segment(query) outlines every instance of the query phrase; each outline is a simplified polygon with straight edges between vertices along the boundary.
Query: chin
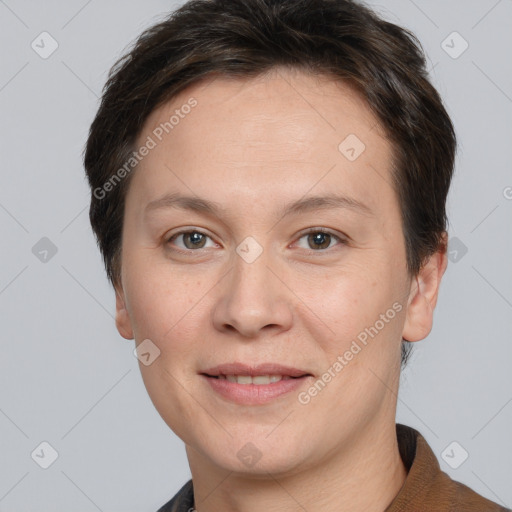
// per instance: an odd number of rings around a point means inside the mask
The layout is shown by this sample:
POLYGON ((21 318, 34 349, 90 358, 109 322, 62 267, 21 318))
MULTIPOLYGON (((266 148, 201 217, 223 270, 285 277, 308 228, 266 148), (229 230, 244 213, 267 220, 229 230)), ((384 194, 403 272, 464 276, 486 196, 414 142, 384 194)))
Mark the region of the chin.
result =
POLYGON ((241 475, 264 479, 268 479, 269 475, 278 476, 288 476, 302 471, 307 464, 308 454, 303 451, 308 444, 300 441, 283 444, 282 439, 277 439, 266 438, 269 432, 267 428, 264 434, 254 435, 234 436, 222 442, 212 438, 206 446, 204 437, 196 445, 196 452, 201 453, 201 457, 206 457, 212 464, 225 470, 241 475))
POLYGON ((246 460, 239 460, 236 453, 232 456, 228 458, 224 456, 213 461, 218 465, 227 471, 232 472, 241 476, 264 480, 269 479, 269 474, 275 477, 288 476, 300 472, 303 468, 300 460, 293 459, 292 461, 290 455, 287 451, 276 456, 262 454, 261 458, 255 462, 247 461, 247 454, 245 457, 246 460))

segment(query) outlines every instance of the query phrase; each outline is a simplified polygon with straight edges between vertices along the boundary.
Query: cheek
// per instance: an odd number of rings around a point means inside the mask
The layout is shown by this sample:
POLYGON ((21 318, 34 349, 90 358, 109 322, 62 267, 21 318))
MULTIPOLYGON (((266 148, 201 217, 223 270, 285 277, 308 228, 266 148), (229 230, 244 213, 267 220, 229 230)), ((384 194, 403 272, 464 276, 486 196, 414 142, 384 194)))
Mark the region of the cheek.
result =
MULTIPOLYGON (((336 350, 342 349, 344 345, 348 344, 367 328, 374 325, 379 319, 381 314, 385 314, 397 299, 397 295, 392 277, 388 270, 387 278, 379 276, 386 274, 380 272, 380 267, 374 266, 374 272, 370 265, 345 267, 342 272, 323 271, 323 277, 319 271, 317 276, 309 274, 307 278, 297 276, 291 287, 302 300, 304 311, 310 310, 307 316, 313 322, 316 318, 316 323, 320 326, 324 335, 317 338, 336 350)), ((392 310, 390 316, 396 317, 396 311, 392 310)), ((328 345, 323 348, 328 349, 328 345)))
POLYGON ((128 298, 130 316, 136 341, 141 341, 148 338, 159 347, 164 358, 169 353, 173 353, 173 358, 178 359, 186 347, 186 340, 198 339, 198 334, 209 318, 207 308, 212 306, 208 296, 218 279, 217 273, 205 270, 199 272, 191 267, 172 265, 167 261, 147 255, 138 257, 132 256, 130 263, 126 268, 126 291, 128 298))
MULTIPOLYGON (((381 314, 385 314, 397 298, 396 287, 397 277, 381 250, 368 250, 359 252, 357 257, 336 268, 318 265, 298 268, 282 268, 283 279, 286 283, 280 293, 276 293, 276 300, 285 300, 289 308, 294 310, 297 322, 294 328, 305 329, 316 342, 317 347, 330 354, 343 352, 358 335, 375 324, 381 314)), ((127 251, 130 256, 125 262, 125 291, 127 295, 130 316, 136 340, 150 339, 162 350, 184 348, 183 340, 197 340, 200 344, 201 331, 207 330, 216 305, 222 298, 218 293, 230 294, 230 290, 222 286, 216 287, 223 274, 223 269, 216 266, 178 264, 167 261, 153 251, 127 251)), ((387 324, 384 331, 389 332, 391 327, 387 324)))

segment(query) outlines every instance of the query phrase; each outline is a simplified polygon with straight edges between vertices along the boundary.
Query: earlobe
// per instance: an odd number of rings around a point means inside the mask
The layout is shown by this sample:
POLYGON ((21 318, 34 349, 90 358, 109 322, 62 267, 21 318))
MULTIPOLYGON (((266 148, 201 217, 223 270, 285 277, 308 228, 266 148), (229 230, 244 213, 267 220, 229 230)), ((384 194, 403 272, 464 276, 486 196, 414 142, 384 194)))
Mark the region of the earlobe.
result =
POLYGON ((447 267, 447 261, 445 237, 441 248, 429 258, 411 282, 410 292, 406 314, 406 318, 402 335, 403 339, 412 342, 422 340, 430 333, 433 323, 433 314, 437 301, 441 279, 447 267))
POLYGON ((134 339, 132 326, 128 311, 126 307, 126 302, 124 297, 124 293, 121 286, 115 288, 116 298, 116 313, 115 320, 117 329, 120 335, 124 338, 128 340, 134 339))

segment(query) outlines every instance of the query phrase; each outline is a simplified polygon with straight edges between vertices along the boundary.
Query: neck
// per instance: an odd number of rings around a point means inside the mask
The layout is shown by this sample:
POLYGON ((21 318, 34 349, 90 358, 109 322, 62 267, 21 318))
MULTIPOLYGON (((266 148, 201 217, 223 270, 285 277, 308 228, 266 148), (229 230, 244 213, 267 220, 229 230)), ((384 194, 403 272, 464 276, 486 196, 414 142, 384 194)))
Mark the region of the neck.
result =
POLYGON ((198 512, 211 512, 220 510, 232 512, 291 511, 302 509, 311 512, 384 512, 398 493, 408 474, 399 454, 395 424, 388 421, 386 428, 370 426, 357 434, 357 438, 345 443, 349 447, 338 450, 327 460, 322 460, 322 464, 292 475, 268 474, 268 478, 256 478, 219 469, 188 446, 187 450, 194 486, 195 508, 198 512))

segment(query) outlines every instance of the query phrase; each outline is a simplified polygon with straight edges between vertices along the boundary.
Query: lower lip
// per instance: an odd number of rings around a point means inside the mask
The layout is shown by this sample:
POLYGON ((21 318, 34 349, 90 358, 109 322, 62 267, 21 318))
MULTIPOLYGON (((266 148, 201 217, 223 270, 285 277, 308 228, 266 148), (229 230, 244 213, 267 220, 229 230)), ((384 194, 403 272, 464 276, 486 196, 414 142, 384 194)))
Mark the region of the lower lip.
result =
POLYGON ((207 381, 214 391, 230 401, 243 405, 255 405, 267 403, 281 396, 296 390, 303 385, 310 376, 305 376, 297 378, 283 379, 279 381, 267 384, 240 384, 223 379, 200 375, 207 381))

